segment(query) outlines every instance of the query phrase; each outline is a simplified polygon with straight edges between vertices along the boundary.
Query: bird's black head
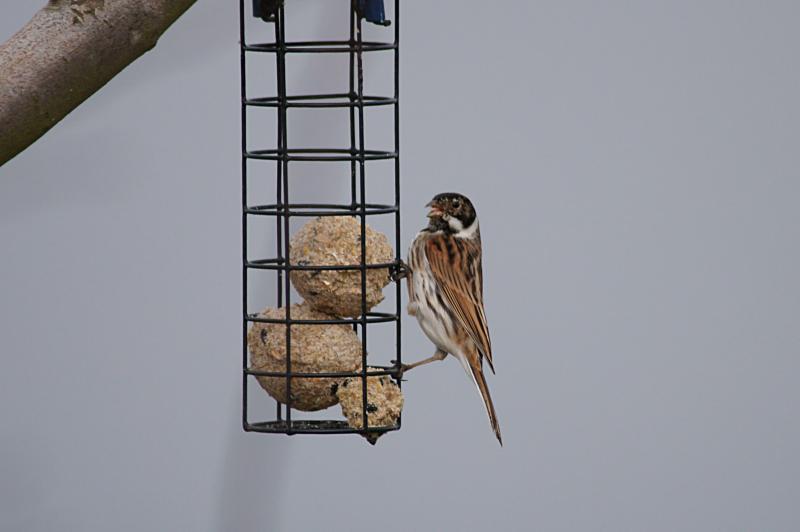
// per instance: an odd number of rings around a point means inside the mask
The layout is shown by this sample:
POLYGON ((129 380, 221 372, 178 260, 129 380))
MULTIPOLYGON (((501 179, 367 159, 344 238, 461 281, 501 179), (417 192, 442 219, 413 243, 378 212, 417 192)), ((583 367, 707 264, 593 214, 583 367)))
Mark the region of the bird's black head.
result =
POLYGON ((429 228, 436 231, 441 230, 454 234, 471 235, 477 228, 477 214, 471 201, 463 195, 456 193, 442 193, 435 196, 426 206, 430 208, 428 215, 429 220, 429 228))

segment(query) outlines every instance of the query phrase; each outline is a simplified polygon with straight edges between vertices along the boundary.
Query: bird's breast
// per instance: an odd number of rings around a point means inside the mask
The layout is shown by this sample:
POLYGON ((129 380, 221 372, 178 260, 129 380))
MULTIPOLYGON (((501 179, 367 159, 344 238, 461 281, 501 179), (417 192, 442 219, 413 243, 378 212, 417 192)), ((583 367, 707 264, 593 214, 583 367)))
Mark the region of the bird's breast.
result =
POLYGON ((449 353, 457 352, 458 348, 453 343, 454 323, 449 311, 442 304, 442 298, 425 253, 425 247, 428 235, 421 233, 415 240, 409 251, 409 264, 412 270, 411 281, 413 286, 410 291, 408 310, 409 314, 415 316, 426 336, 440 349, 449 353))

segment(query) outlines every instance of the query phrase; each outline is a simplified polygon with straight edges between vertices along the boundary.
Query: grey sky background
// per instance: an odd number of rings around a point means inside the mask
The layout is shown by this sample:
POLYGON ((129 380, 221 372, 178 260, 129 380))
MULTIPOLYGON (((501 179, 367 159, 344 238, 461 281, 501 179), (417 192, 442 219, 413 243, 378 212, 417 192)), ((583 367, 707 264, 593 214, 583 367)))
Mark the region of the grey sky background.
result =
MULTIPOLYGON (((197 531, 421 530, 665 531, 796 530, 800 527, 800 431, 797 418, 800 335, 800 208, 800 72, 797 67, 799 5, 792 1, 740 2, 506 1, 494 11, 452 0, 402 3, 402 170, 404 247, 424 222, 424 205, 437 191, 460 190, 477 203, 484 240, 487 308, 498 374, 489 380, 507 446, 497 447, 474 388, 453 359, 408 375, 403 429, 371 447, 359 437, 286 437, 245 434, 240 429, 240 227, 237 3, 200 1, 148 53, 0 172, 0 530, 197 531)), ((301 37, 346 32, 346 1, 298 1, 289 13, 301 37)), ((298 93, 326 89, 347 76, 335 62, 293 65, 288 82, 298 93)), ((290 142, 309 145, 340 137, 341 116, 294 116, 290 142)), ((297 198, 346 198, 347 183, 305 167, 293 174, 297 198)), ((43 2, 6 0, 0 12, 0 40, 11 36, 43 2)), ((404 319, 404 356, 411 361, 433 351, 412 320, 404 319)), ((383 88, 390 66, 370 58, 368 82, 383 88)), ((378 200, 392 189, 378 168, 368 186, 378 200)), ((270 281, 254 280, 256 303, 270 301, 270 281)), ((271 117, 262 118, 252 132, 267 141, 271 117)), ((389 333, 376 333, 372 349, 390 348, 389 333)), ((384 116, 367 137, 385 142, 384 116)), ((255 388, 254 401, 269 404, 255 388)))

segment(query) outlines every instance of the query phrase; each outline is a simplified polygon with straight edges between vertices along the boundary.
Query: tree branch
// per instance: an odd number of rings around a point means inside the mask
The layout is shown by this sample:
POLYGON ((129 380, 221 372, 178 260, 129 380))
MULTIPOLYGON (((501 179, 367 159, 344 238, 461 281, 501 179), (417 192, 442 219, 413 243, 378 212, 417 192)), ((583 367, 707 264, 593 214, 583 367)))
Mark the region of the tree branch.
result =
POLYGON ((34 15, 31 21, 0 47, 0 166, 29 146, 76 107, 104 85, 124 68, 155 45, 160 35, 196 0, 49 0, 47 5, 34 15))

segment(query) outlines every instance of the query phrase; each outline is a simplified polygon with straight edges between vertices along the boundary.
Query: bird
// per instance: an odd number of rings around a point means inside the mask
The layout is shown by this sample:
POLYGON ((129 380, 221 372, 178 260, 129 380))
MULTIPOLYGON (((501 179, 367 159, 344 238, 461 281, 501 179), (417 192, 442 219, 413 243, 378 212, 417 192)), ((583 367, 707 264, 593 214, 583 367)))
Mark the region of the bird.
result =
POLYGON ((409 296, 408 313, 416 318, 422 330, 437 348, 434 355, 418 362, 401 366, 401 372, 432 362, 442 360, 449 354, 457 358, 475 384, 483 400, 491 426, 502 447, 502 438, 498 420, 485 377, 483 362, 494 372, 490 338, 483 303, 482 249, 478 217, 473 203, 464 195, 457 193, 442 193, 437 195, 426 205, 429 209, 427 226, 418 233, 410 247, 405 273, 409 296))

